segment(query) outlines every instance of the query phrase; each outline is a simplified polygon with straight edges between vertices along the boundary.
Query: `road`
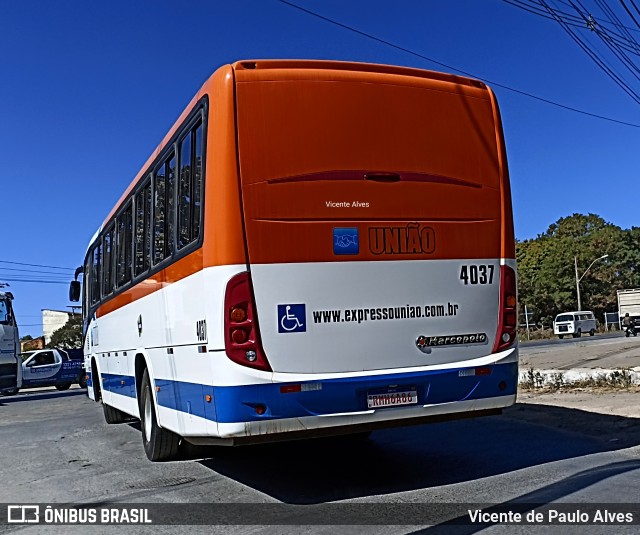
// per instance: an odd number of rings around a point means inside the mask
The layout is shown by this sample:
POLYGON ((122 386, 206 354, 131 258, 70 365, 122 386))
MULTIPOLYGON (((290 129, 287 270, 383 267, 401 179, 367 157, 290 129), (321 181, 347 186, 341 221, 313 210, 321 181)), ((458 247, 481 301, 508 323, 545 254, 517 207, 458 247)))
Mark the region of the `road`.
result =
POLYGON ((520 367, 522 371, 531 367, 538 369, 551 369, 563 372, 580 369, 606 369, 623 368, 627 369, 640 368, 640 337, 631 337, 627 338, 618 333, 583 337, 576 339, 548 340, 524 343, 520 345, 520 367))
POLYGON ((542 340, 535 340, 524 342, 520 347, 533 347, 531 348, 550 346, 558 347, 567 346, 574 346, 583 343, 602 343, 605 341, 615 340, 624 338, 624 334, 618 331, 598 334, 592 337, 586 335, 579 338, 568 337, 561 340, 556 337, 554 338, 542 340))
MULTIPOLYGON (((640 424, 638 419, 525 402, 506 410, 502 416, 374 432, 366 442, 331 440, 238 448, 210 448, 193 452, 190 459, 171 463, 150 463, 143 453, 140 429, 135 422, 113 426, 105 424, 100 405, 89 400, 81 389, 74 387, 64 393, 49 389, 0 398, 0 503, 81 504, 90 508, 112 504, 157 504, 153 511, 156 515, 169 514, 184 524, 226 511, 236 525, 211 527, 171 525, 129 528, 135 533, 335 533, 337 528, 321 524, 341 524, 339 533, 478 533, 538 533, 555 528, 541 526, 457 525, 468 517, 467 509, 482 506, 491 511, 516 509, 522 502, 555 508, 558 502, 570 503, 569 509, 588 509, 590 504, 627 503, 640 520, 640 424), (239 521, 257 526, 237 525, 239 521), (356 522, 373 525, 347 525, 356 522)), ((41 533, 119 533, 120 526, 0 526, 0 532, 41 533)), ((563 533, 637 533, 637 526, 563 526, 563 533)))

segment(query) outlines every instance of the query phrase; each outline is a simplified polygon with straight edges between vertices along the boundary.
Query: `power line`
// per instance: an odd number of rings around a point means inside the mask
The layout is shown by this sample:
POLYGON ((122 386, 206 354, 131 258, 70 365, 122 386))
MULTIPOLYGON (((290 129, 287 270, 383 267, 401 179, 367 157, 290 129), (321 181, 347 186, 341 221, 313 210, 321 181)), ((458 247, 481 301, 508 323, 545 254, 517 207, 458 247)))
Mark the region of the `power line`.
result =
MULTIPOLYGON (((621 4, 637 26, 640 28, 640 24, 633 14, 631 12, 626 5, 623 0, 620 0, 621 4)), ((636 7, 634 3, 634 7, 638 10, 637 5, 636 7)))
POLYGON ((62 273, 54 271, 46 270, 37 270, 18 268, 11 268, 0 266, 0 270, 7 271, 13 271, 31 273, 49 274, 54 275, 65 276, 69 276, 65 273, 62 273))
POLYGON ((583 110, 544 98, 488 79, 444 63, 409 49, 355 28, 339 22, 302 7, 287 0, 277 0, 280 2, 329 23, 406 53, 425 60, 445 68, 485 82, 489 85, 498 87, 563 109, 595 118, 619 124, 636 128, 640 128, 640 124, 632 123, 597 114, 583 110))
MULTIPOLYGON (((640 45, 631 34, 631 30, 638 31, 626 26, 615 11, 603 0, 594 0, 601 13, 601 20, 596 20, 584 3, 580 0, 504 0, 505 2, 537 15, 555 20, 569 36, 598 67, 631 98, 636 102, 640 104, 640 94, 626 78, 606 59, 612 56, 618 66, 621 65, 635 80, 640 81, 640 69, 627 53, 640 57, 640 45), (606 49, 593 45, 584 35, 584 30, 588 30, 597 36, 606 49), (576 15, 557 9, 556 1, 573 9, 582 21, 581 25, 576 24, 576 15), (618 29, 620 33, 605 28, 604 23, 618 29), (579 34, 574 28, 582 28, 583 32, 579 34)), ((638 22, 625 4, 624 0, 619 0, 627 13, 640 28, 638 22)))
POLYGON ((53 269, 67 270, 71 271, 75 271, 75 268, 62 267, 56 266, 43 265, 35 264, 25 263, 10 261, 6 261, 0 260, 0 263, 16 265, 19 265, 35 267, 41 267, 53 269))
MULTIPOLYGON (((565 31, 578 45, 605 73, 610 78, 635 101, 640 104, 640 96, 610 67, 594 52, 558 17, 557 21, 565 31)), ((541 5, 548 9, 551 14, 553 14, 553 9, 547 4, 545 0, 540 0, 541 5)))
POLYGON ((69 284, 69 282, 60 280, 61 281, 51 280, 28 279, 22 279, 4 278, 3 276, 2 280, 4 281, 17 282, 34 283, 38 283, 61 284, 69 284))

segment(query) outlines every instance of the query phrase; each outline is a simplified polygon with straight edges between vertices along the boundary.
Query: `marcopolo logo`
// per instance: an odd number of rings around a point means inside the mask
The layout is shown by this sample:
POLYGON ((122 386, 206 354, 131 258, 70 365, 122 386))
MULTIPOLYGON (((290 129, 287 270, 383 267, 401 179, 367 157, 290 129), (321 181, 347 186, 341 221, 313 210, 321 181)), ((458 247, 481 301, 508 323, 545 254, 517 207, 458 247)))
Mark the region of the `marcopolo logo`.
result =
POLYGON ((435 232, 431 227, 425 226, 421 226, 417 223, 411 223, 402 227, 369 227, 369 249, 371 253, 376 255, 389 254, 432 254, 435 250, 435 232))
POLYGON ((415 343, 418 349, 426 353, 430 352, 431 348, 436 347, 454 346, 476 344, 486 344, 488 340, 487 333, 473 333, 471 334, 452 335, 432 336, 426 336, 422 335, 417 338, 415 343))

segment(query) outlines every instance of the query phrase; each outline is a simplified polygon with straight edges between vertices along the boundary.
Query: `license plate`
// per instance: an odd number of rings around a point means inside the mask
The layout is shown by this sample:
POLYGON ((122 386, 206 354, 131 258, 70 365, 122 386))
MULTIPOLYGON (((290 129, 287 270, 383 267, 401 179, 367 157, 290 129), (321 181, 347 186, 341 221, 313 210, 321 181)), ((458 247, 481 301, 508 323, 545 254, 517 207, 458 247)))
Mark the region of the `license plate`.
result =
POLYGON ((568 327, 566 326, 559 326, 559 331, 564 331, 565 333, 568 329, 568 327))
POLYGON ((417 404, 417 390, 407 390, 405 391, 391 392, 368 394, 367 398, 368 408, 379 408, 396 406, 417 404))

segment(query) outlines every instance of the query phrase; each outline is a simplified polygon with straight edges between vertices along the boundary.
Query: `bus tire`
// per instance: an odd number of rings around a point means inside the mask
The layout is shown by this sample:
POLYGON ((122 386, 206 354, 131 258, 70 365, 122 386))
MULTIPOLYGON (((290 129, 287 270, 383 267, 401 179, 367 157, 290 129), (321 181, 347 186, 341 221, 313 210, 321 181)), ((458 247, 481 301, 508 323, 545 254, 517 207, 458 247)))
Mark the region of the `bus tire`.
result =
POLYGON ((140 408, 140 417, 142 432, 143 446, 148 459, 153 462, 160 461, 168 461, 177 458, 179 446, 180 437, 174 433, 158 426, 156 418, 155 407, 148 370, 145 369, 143 376, 141 385, 140 408))
POLYGON ((59 384, 56 384, 55 387, 57 390, 62 391, 67 390, 70 388, 72 383, 63 383, 59 384))
POLYGON ((107 424, 117 424, 122 423, 129 417, 120 410, 106 404, 102 402, 104 417, 107 424))
POLYGON ((558 338, 562 340, 564 337, 565 336, 561 334, 557 336, 560 337, 558 338))
POLYGON ((591 336, 594 336, 595 334, 595 329, 591 329, 589 332, 590 337, 591 336))
POLYGON ((86 374, 83 373, 80 377, 78 381, 78 384, 80 388, 85 389, 87 388, 87 378, 86 374))

